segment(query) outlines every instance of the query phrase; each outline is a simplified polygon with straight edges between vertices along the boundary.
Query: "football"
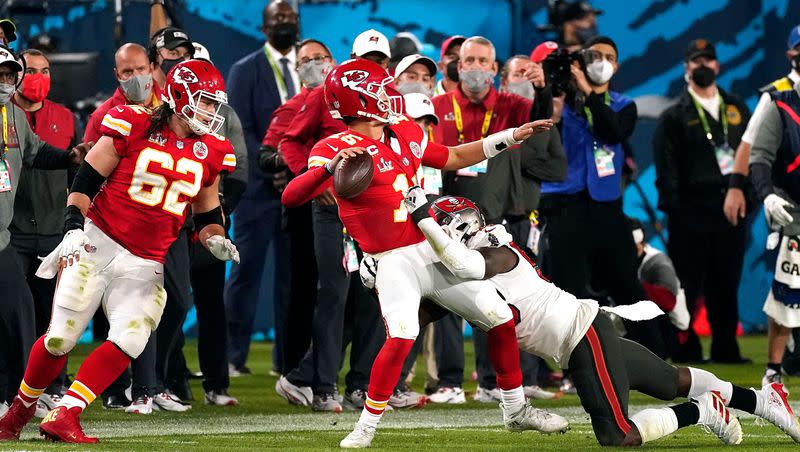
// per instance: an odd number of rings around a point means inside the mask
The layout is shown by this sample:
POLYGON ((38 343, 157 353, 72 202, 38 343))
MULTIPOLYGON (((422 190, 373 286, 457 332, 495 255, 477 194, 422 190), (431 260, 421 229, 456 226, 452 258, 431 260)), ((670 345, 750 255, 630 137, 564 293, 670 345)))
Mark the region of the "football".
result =
POLYGON ((372 156, 365 152, 354 157, 344 159, 338 163, 334 171, 333 178, 333 186, 337 196, 347 199, 353 198, 359 195, 368 187, 372 180, 374 171, 372 156))

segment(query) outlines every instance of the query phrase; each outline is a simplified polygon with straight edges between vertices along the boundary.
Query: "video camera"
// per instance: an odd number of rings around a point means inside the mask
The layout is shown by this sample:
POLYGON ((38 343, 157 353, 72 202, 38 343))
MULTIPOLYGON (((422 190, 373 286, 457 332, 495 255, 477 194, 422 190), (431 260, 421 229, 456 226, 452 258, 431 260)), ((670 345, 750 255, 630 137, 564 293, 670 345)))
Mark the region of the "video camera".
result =
POLYGON ((584 71, 585 67, 582 51, 568 52, 564 47, 560 47, 552 52, 541 62, 547 85, 553 86, 553 95, 558 96, 573 89, 571 87, 573 79, 571 69, 573 62, 578 61, 584 71))

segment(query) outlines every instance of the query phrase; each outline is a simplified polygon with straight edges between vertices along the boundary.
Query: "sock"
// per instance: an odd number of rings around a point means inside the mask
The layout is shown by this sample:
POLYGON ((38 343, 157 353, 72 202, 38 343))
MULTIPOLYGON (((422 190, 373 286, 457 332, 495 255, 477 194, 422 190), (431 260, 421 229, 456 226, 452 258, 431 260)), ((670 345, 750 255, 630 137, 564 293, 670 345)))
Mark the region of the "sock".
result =
POLYGON ((97 394, 102 393, 130 364, 131 358, 123 352, 113 343, 106 341, 91 353, 81 365, 74 381, 59 405, 82 410, 95 399, 97 394))
POLYGON ((518 387, 510 390, 500 389, 501 396, 504 409, 506 409, 513 413, 519 410, 519 408, 525 405, 526 401, 522 385, 518 387))
POLYGON ((630 419, 636 426, 642 439, 642 443, 646 443, 661 438, 674 432, 679 428, 679 423, 676 411, 671 408, 661 408, 657 409, 645 409, 631 416, 630 419))
POLYGON ((505 323, 497 326, 491 329, 487 332, 488 342, 488 354, 496 373, 496 378, 497 386, 502 390, 514 390, 522 385, 522 373, 520 368, 519 351, 514 322, 513 319, 505 323))
POLYGON ((766 369, 768 370, 772 370, 776 373, 780 374, 781 372, 781 363, 767 363, 766 369))
POLYGON ((60 356, 53 355, 48 351, 44 345, 44 340, 45 336, 41 336, 33 345, 30 353, 26 370, 17 395, 25 407, 29 407, 38 400, 39 397, 47 387, 56 377, 64 366, 67 358, 66 355, 60 356))
POLYGON ((706 392, 716 391, 726 404, 730 402, 732 397, 733 385, 729 382, 721 380, 711 373, 707 371, 695 368, 689 367, 691 378, 691 383, 688 397, 693 398, 698 396, 706 392))
POLYGON ((680 404, 669 407, 668 409, 672 410, 675 414, 677 422, 677 428, 681 428, 699 423, 700 419, 700 410, 698 405, 692 402, 685 402, 680 404))
POLYGON ((365 405, 358 422, 371 427, 376 427, 379 422, 401 372, 405 359, 414 343, 412 339, 390 338, 386 341, 376 357, 372 367, 365 405))
POLYGON ((754 414, 756 409, 757 399, 756 392, 750 389, 746 389, 732 384, 732 394, 727 406, 744 411, 751 414, 754 414))

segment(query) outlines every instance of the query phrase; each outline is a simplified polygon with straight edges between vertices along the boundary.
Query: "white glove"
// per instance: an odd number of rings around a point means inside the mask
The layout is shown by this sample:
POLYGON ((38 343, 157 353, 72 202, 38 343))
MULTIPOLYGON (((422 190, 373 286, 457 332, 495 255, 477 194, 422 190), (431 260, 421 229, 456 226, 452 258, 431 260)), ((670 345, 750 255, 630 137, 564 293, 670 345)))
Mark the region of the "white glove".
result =
POLYGON ((236 264, 240 262, 240 258, 239 253, 235 245, 228 239, 220 235, 211 235, 205 242, 210 253, 220 260, 225 261, 233 260, 236 264))
POLYGON ((417 186, 413 186, 409 188, 405 196, 404 201, 406 207, 410 214, 414 217, 414 212, 420 209, 425 207, 428 203, 426 195, 424 191, 421 187, 417 186))
POLYGON ((788 201, 775 194, 770 194, 764 199, 765 215, 769 226, 774 229, 785 226, 793 222, 793 218, 785 208, 794 206, 788 201))
POLYGON ((364 256, 361 261, 359 269, 359 273, 361 280, 363 286, 368 289, 373 289, 375 286, 375 282, 377 271, 377 260, 370 256, 364 256))
POLYGON ((83 229, 72 229, 66 233, 58 248, 58 254, 61 266, 69 266, 80 260, 81 253, 91 252, 95 252, 96 248, 92 245, 88 237, 83 229))

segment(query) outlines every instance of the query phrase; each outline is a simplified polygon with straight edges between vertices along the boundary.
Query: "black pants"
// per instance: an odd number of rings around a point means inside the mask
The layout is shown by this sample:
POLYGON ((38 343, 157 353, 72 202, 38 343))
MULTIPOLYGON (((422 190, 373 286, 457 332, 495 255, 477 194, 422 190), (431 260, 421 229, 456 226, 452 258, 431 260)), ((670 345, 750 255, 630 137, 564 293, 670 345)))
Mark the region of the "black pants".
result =
POLYGON ((462 318, 453 313, 449 313, 436 322, 434 329, 434 348, 436 355, 436 359, 439 382, 439 387, 459 387, 463 386, 465 362, 464 353, 463 322, 462 318))
MULTIPOLYGON (((62 239, 62 235, 33 235, 13 234, 11 243, 19 257, 19 261, 33 299, 35 311, 35 336, 39 337, 45 334, 48 328, 52 312, 53 299, 56 285, 56 278, 50 279, 38 278, 35 274, 41 262, 39 258, 46 256, 57 247, 62 239)), ((66 364, 59 375, 48 387, 45 392, 49 394, 60 393, 66 382, 66 364)))
MULTIPOLYGON (((585 191, 574 195, 543 195, 540 210, 545 224, 543 234, 547 244, 541 260, 543 271, 554 284, 579 298, 596 298, 599 291, 607 293, 616 304, 625 305, 647 299, 637 275, 638 264, 636 250, 627 220, 622 210, 622 201, 598 202, 591 199, 585 191)), ((640 343, 660 356, 666 356, 669 348, 657 321, 626 323, 629 338, 640 343)))
POLYGON ((348 342, 350 346, 350 369, 345 376, 346 393, 357 389, 367 390, 372 365, 386 338, 385 328, 382 321, 379 304, 376 296, 366 290, 363 286, 358 276, 354 273, 351 278, 345 314, 345 324, 343 348, 343 355, 348 342))
MULTIPOLYGON (((667 249, 686 294, 686 299, 690 314, 694 312, 695 303, 700 295, 704 295, 708 319, 712 334, 711 359, 720 362, 735 362, 741 359, 736 337, 738 318, 738 291, 746 244, 746 230, 742 221, 736 228, 729 224, 720 210, 718 214, 692 212, 671 214, 668 219, 669 237, 667 249)), ((684 342, 675 350, 674 361, 693 361, 702 359, 701 345, 691 328, 688 339, 684 336, 684 342)))
POLYGON ((197 313, 198 335, 198 352, 200 368, 203 374, 203 387, 206 392, 227 389, 229 385, 227 350, 228 343, 226 314, 223 296, 224 292, 226 263, 217 259, 204 247, 198 242, 193 242, 190 247, 191 269, 191 281, 193 297, 197 313))
POLYGON ((0 307, 0 363, 0 402, 4 401, 10 403, 16 395, 19 385, 22 380, 31 348, 36 339, 35 332, 35 314, 33 298, 27 285, 23 283, 25 277, 16 250, 10 245, 0 251, 0 307))
POLYGON ((312 202, 296 208, 284 208, 284 227, 290 239, 289 249, 291 266, 290 295, 286 311, 284 347, 283 348, 283 364, 286 371, 296 368, 311 344, 312 321, 314 313, 314 308, 317 297, 317 284, 318 276, 316 258, 314 248, 314 233, 312 224, 312 202))
POLYGON ((628 413, 629 390, 633 389, 661 400, 672 400, 677 396, 678 386, 678 378, 677 369, 664 361, 636 342, 618 337, 610 320, 604 313, 599 313, 584 337, 573 350, 568 363, 568 367, 583 407, 590 417, 597 440, 602 446, 619 446, 632 426, 628 413))

